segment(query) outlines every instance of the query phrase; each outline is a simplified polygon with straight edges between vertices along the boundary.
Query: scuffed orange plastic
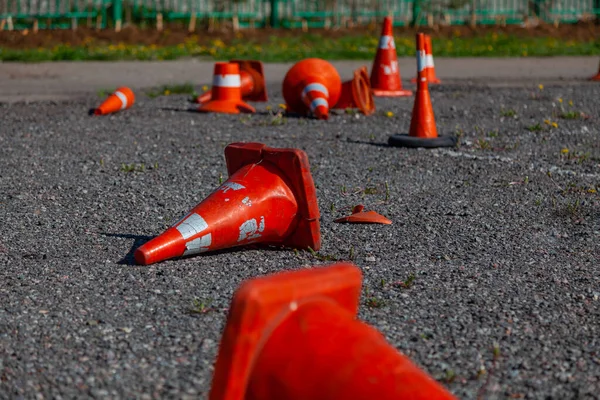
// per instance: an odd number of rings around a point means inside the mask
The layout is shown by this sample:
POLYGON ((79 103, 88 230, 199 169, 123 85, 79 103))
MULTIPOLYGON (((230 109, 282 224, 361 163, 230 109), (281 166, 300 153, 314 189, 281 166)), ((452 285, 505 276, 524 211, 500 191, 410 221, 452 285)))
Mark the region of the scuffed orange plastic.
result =
POLYGON ((334 222, 339 223, 362 223, 385 224, 392 224, 392 221, 380 214, 374 211, 363 212, 364 206, 358 205, 353 208, 352 215, 336 219, 334 222))

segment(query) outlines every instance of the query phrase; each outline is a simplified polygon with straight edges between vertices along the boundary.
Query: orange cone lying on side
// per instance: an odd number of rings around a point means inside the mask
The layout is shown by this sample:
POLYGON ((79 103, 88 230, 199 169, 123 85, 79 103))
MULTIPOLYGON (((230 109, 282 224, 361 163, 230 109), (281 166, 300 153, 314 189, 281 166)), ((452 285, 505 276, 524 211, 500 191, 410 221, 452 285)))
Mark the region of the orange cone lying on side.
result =
POLYGON ((372 327, 356 319, 362 283, 362 275, 359 268, 349 262, 282 273, 245 281, 235 292, 220 345, 208 400, 401 400, 455 400, 454 396, 387 341, 382 334, 372 327))
POLYGON ((368 75, 367 68, 364 66, 354 71, 353 79, 342 83, 341 93, 340 98, 334 108, 337 109, 352 109, 357 108, 366 116, 373 114, 376 111, 368 75))
POLYGON ((137 264, 148 265, 172 258, 251 244, 262 244, 301 248, 320 249, 320 236, 319 213, 315 190, 306 153, 296 149, 274 149, 259 143, 232 143, 225 148, 229 179, 194 208, 183 218, 165 232, 136 249, 134 256, 137 264))
POLYGON ((135 98, 134 94, 130 88, 124 87, 120 87, 105 100, 98 108, 94 109, 94 115, 105 115, 127 109, 131 107, 134 104, 135 98))

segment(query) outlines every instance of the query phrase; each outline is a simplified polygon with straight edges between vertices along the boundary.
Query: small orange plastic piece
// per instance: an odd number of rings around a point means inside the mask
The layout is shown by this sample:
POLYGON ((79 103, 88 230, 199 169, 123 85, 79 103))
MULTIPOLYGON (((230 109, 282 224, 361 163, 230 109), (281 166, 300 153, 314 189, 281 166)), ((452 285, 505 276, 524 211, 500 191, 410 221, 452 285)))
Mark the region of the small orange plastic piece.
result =
POLYGON ((107 98, 99 107, 94 110, 94 115, 105 115, 127 109, 133 105, 135 100, 135 96, 132 90, 127 87, 120 87, 107 98))
POLYGON ((136 249, 134 256, 137 264, 148 265, 172 258, 251 244, 261 244, 314 249, 320 248, 320 236, 319 213, 314 186, 307 157, 303 151, 295 149, 274 149, 259 143, 232 143, 224 150, 230 178, 178 222, 162 234, 136 249))
POLYGON ((334 108, 339 109, 357 108, 366 116, 373 114, 375 111, 375 105, 371 89, 367 68, 364 66, 354 71, 354 78, 341 84, 342 86, 340 98, 334 108))
MULTIPOLYGON (((242 100, 247 101, 266 102, 268 98, 264 75, 264 70, 262 62, 255 60, 230 60, 229 63, 235 63, 239 65, 241 82, 241 96, 242 100)), ((195 100, 196 103, 206 103, 212 99, 212 90, 210 90, 197 97, 195 100)))
POLYGON ((286 102, 287 110, 293 112, 303 115, 312 115, 318 119, 329 119, 329 109, 339 102, 341 91, 341 79, 336 69, 328 62, 324 60, 316 58, 309 58, 296 63, 287 73, 283 82, 283 95, 286 102))
POLYGON ((339 263, 334 265, 281 273, 244 282, 234 295, 218 355, 209 400, 337 400, 341 399, 364 400, 396 400, 400 399, 423 400, 446 400, 455 399, 449 392, 388 343, 378 331, 364 323, 356 320, 362 281, 361 270, 351 263, 339 263))
POLYGON ((363 212, 364 206, 362 205, 358 205, 353 208, 352 215, 336 219, 334 222, 339 223, 363 223, 386 224, 392 224, 392 221, 378 213, 374 211, 363 212))
POLYGON ((377 52, 373 64, 371 72, 370 81, 373 93, 376 96, 392 97, 411 96, 413 91, 403 89, 395 44, 393 35, 392 22, 392 17, 385 17, 377 52))
POLYGON ((242 112, 247 113, 251 113, 256 112, 254 108, 242 100, 241 89, 240 67, 238 63, 217 62, 214 67, 213 82, 211 92, 211 99, 202 105, 198 111, 203 112, 212 112, 234 114, 238 114, 242 112))

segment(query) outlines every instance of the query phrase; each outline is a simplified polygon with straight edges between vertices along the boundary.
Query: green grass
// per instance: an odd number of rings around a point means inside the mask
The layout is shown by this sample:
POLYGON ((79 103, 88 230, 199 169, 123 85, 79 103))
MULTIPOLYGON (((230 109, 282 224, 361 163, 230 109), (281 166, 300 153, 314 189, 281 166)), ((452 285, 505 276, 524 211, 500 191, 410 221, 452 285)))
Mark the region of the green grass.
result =
MULTIPOLYGON (((196 37, 190 37, 185 42, 175 46, 158 47, 154 45, 130 45, 121 43, 114 45, 104 45, 93 42, 83 46, 58 45, 51 48, 25 49, 14 49, 0 48, 0 60, 30 62, 75 60, 171 60, 186 57, 201 57, 217 60, 226 60, 234 58, 259 59, 266 62, 276 62, 295 61, 308 57, 319 57, 331 60, 366 60, 374 58, 379 38, 375 35, 355 35, 338 38, 334 38, 316 34, 304 34, 295 36, 273 36, 262 42, 245 39, 233 39, 229 44, 217 39, 207 43, 200 43, 196 37)), ((487 34, 478 37, 468 38, 458 37, 433 39, 434 55, 454 57, 476 56, 487 57, 581 55, 600 55, 600 38, 593 41, 581 41, 550 38, 520 37, 502 34, 487 34)), ((395 41, 398 56, 414 56, 415 50, 414 37, 398 36, 395 41)))

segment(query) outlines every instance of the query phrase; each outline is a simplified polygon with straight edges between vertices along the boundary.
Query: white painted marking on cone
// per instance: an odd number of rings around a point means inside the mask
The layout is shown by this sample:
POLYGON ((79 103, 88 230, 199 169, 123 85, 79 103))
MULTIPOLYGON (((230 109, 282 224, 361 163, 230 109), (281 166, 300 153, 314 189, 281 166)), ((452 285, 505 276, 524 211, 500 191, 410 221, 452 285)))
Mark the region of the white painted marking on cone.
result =
POLYGON ((222 190, 224 194, 225 193, 230 190, 236 191, 241 189, 245 189, 245 186, 242 185, 234 182, 229 182, 230 181, 223 183, 223 185, 217 190, 222 190))
POLYGON ((253 206, 252 205, 252 203, 250 199, 248 198, 250 197, 245 197, 241 202, 245 205, 249 207, 253 206))
POLYGON ((186 219, 178 226, 176 228, 180 233, 182 235, 183 239, 187 239, 199 233, 208 228, 208 225, 204 219, 198 214, 194 213, 186 219))
POLYGON ((396 49, 395 44, 393 36, 381 36, 379 42, 379 48, 382 49, 396 49))
POLYGON ((390 65, 382 64, 381 65, 384 71, 383 71, 385 75, 390 75, 398 72, 398 62, 396 61, 392 61, 391 60, 390 65))
POLYGON ((258 238, 262 236, 259 232, 263 232, 265 227, 264 216, 262 216, 261 218, 260 227, 257 223, 256 219, 251 219, 246 221, 240 225, 239 229, 240 233, 239 232, 238 242, 245 240, 249 240, 258 238))
POLYGON ((225 87, 236 88, 241 87, 241 80, 240 75, 213 75, 213 86, 220 87, 225 87))
POLYGON ((187 243, 186 244, 186 249, 183 255, 187 255, 196 254, 208 251, 209 247, 212 243, 212 234, 210 233, 199 238, 195 239, 187 243))
POLYGON ((310 91, 316 91, 324 94, 325 98, 329 96, 327 88, 323 85, 319 83, 314 83, 307 85, 304 89, 301 96, 303 100, 306 97, 310 91))
POLYGON ((120 99, 122 103, 121 110, 123 110, 127 107, 128 103, 126 95, 119 91, 115 91, 114 94, 120 99))
POLYGON ((420 50, 418 51, 417 52, 417 68, 418 72, 422 72, 426 67, 427 66, 426 55, 424 50, 420 50))
POLYGON ((312 101, 310 105, 310 109, 313 113, 318 106, 323 106, 327 108, 329 107, 328 101, 322 98, 317 98, 312 101))
POLYGON ((429 54, 427 55, 426 56, 426 63, 427 67, 434 67, 434 65, 433 56, 429 54))

